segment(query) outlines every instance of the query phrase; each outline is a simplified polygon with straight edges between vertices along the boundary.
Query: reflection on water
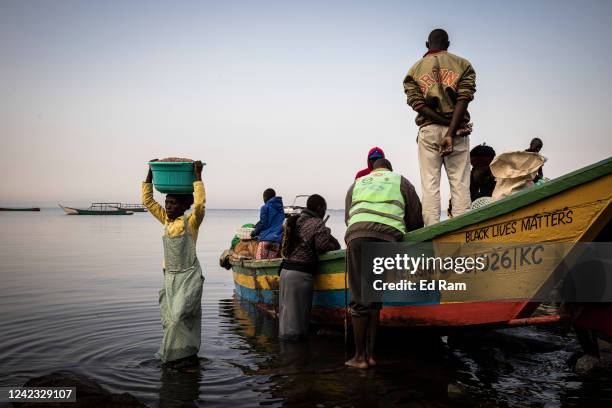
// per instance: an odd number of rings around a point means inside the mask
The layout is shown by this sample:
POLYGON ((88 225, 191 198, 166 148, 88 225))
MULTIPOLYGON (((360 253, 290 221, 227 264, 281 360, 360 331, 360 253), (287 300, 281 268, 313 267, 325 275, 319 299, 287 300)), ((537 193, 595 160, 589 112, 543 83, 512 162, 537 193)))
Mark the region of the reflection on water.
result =
POLYGON ((198 371, 192 372, 188 372, 165 369, 162 369, 160 381, 161 385, 159 389, 159 407, 183 407, 196 406, 195 402, 199 399, 200 389, 200 383, 202 379, 201 371, 204 367, 198 366, 198 371))
MULTIPOLYGON (((328 406, 421 406, 426 407, 463 406, 467 407, 532 406, 607 406, 612 400, 611 368, 593 377, 579 378, 567 369, 566 362, 576 348, 573 338, 558 330, 524 328, 489 331, 458 332, 445 336, 417 331, 382 328, 379 338, 378 368, 363 371, 346 368, 343 364, 346 358, 343 330, 321 329, 305 343, 288 343, 275 341, 276 325, 273 319, 249 303, 237 300, 234 307, 239 329, 251 345, 251 350, 264 358, 255 371, 245 371, 247 375, 266 374, 270 376, 272 396, 286 404, 301 406, 314 402, 328 406)), ((606 360, 612 359, 612 354, 608 348, 606 360)))
MULTIPOLYGON (((200 369, 193 372, 163 369, 153 356, 162 338, 156 294, 161 284, 161 227, 147 213, 124 217, 94 217, 64 216, 60 210, 44 210, 40 213, 0 213, 1 234, 0 239, 0 362, 0 386, 23 384, 27 379, 65 368, 92 377, 113 392, 129 392, 150 406, 168 407, 214 405, 251 406, 255 405, 334 406, 379 406, 400 405, 433 407, 448 406, 586 406, 612 405, 612 383, 609 369, 601 375, 581 379, 568 371, 565 362, 575 348, 573 340, 564 333, 529 328, 441 337, 416 331, 382 330, 379 342, 379 367, 365 371, 347 369, 343 363, 352 350, 346 346, 342 329, 312 328, 320 333, 304 343, 278 343, 276 321, 250 304, 234 299, 231 273, 218 267, 216 258, 228 244, 236 227, 257 218, 258 211, 208 211, 198 244, 198 255, 204 267, 203 332, 200 369)), ((343 237, 342 213, 332 213, 330 224, 335 235, 343 237)))

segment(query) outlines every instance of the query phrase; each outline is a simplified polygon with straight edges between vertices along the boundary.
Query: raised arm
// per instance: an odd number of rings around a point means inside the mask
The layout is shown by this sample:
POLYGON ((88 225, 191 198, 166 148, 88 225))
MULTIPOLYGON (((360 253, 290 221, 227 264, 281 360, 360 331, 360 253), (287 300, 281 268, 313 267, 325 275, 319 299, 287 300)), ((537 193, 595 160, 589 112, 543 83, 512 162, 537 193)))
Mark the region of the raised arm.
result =
POLYGON ((189 219, 190 225, 193 230, 197 230, 200 226, 204 218, 205 212, 206 195, 204 185, 202 179, 202 173, 203 163, 197 160, 194 164, 194 170, 195 180, 193 184, 194 190, 194 201, 192 214, 189 219))
MULTIPOLYGON (((167 220, 167 216, 164 208, 160 204, 156 202, 153 195, 152 172, 150 165, 149 167, 145 182, 142 183, 142 188, 141 197, 142 203, 148 210, 151 214, 163 224, 165 224, 167 220)), ((151 162, 157 161, 159 159, 152 159, 151 162)))

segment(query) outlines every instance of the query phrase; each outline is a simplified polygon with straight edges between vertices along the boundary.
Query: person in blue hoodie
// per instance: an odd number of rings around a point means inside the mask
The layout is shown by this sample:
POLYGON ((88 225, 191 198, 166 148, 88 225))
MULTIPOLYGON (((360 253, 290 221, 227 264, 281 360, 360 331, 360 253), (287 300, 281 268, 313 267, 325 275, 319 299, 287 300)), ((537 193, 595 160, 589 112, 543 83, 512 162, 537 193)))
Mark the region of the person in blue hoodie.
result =
POLYGON ((277 197, 275 191, 271 188, 264 190, 263 197, 264 204, 260 210, 260 217, 250 237, 257 237, 259 242, 257 248, 256 259, 266 259, 279 258, 282 238, 282 226, 285 218, 282 199, 281 197, 277 197))

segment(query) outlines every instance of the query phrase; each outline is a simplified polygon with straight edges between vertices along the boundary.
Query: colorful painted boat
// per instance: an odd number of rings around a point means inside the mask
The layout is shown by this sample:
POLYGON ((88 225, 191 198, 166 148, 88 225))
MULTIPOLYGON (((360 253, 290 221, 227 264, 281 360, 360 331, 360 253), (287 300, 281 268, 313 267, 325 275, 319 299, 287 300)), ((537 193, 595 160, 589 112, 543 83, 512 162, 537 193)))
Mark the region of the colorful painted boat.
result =
MULTIPOLYGON (((566 244, 568 253, 576 242, 593 242, 612 217, 612 157, 548 182, 529 188, 486 206, 437 224, 408 233, 404 240, 411 242, 432 242, 435 248, 444 248, 446 244, 461 244, 477 242, 486 245, 500 245, 553 243, 566 244)), ((440 290, 435 301, 408 304, 384 303, 381 315, 381 324, 391 326, 434 326, 438 327, 496 325, 516 325, 551 321, 550 317, 530 317, 540 303, 533 300, 537 293, 550 286, 556 265, 544 262, 535 267, 515 268, 461 278, 470 280, 472 285, 489 295, 485 301, 474 298, 474 291, 466 292, 440 290)), ((314 322, 325 324, 343 324, 347 297, 344 249, 322 255, 316 277, 312 316, 314 322)), ((249 260, 230 261, 237 295, 274 314, 277 309, 280 259, 255 261, 249 260)))
POLYGON ((67 215, 132 215, 134 212, 118 208, 116 207, 122 205, 119 203, 92 203, 89 208, 83 209, 69 207, 58 205, 64 210, 67 215))

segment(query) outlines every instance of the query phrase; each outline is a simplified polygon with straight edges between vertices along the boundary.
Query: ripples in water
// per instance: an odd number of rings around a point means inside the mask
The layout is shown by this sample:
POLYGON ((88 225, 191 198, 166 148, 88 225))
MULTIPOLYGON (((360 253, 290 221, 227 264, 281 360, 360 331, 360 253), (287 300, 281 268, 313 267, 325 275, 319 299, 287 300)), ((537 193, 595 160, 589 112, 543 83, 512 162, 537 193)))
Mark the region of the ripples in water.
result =
POLYGON ((456 406, 612 406, 612 377, 609 370, 592 377, 578 377, 569 371, 565 363, 577 345, 566 333, 529 328, 490 332, 472 332, 443 338, 414 331, 383 330, 379 338, 379 367, 364 372, 344 367, 347 351, 343 331, 327 328, 304 344, 278 343, 276 321, 253 306, 234 299, 231 273, 217 267, 217 257, 238 225, 257 216, 257 212, 209 212, 197 247, 206 278, 202 307, 203 330, 200 370, 194 373, 165 369, 153 358, 162 338, 156 294, 161 284, 159 226, 146 214, 101 219, 64 216, 43 211, 42 217, 34 218, 21 214, 2 216, 4 230, 16 233, 0 236, 0 279, 0 385, 20 385, 30 378, 66 368, 91 377, 113 392, 129 392, 150 406, 284 406, 414 406, 433 407, 456 406))

